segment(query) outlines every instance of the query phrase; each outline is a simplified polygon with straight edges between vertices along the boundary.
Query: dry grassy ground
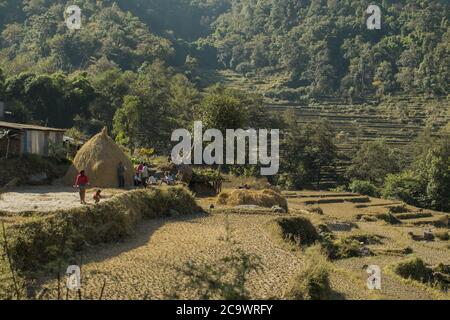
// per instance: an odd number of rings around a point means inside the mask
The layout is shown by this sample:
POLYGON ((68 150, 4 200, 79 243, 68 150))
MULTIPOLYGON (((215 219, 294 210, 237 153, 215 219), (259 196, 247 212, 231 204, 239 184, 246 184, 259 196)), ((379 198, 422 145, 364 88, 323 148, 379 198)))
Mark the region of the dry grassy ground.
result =
MULTIPOLYGON (((93 247, 82 257, 83 297, 87 299, 97 299, 105 282, 104 299, 136 299, 201 298, 201 293, 190 286, 190 277, 186 275, 188 262, 193 262, 197 265, 214 267, 222 258, 229 256, 238 250, 258 256, 262 268, 257 272, 250 272, 246 286, 251 299, 283 298, 289 283, 304 267, 306 259, 302 251, 274 236, 267 226, 274 216, 269 214, 236 214, 231 207, 224 210, 217 208, 209 214, 178 218, 143 221, 134 235, 125 242, 93 247), (223 239, 232 238, 231 243, 223 239)), ((431 287, 414 281, 402 279, 393 273, 390 266, 413 256, 421 257, 427 264, 434 265, 439 263, 450 264, 450 242, 437 239, 432 242, 419 242, 412 240, 408 233, 412 231, 419 235, 424 229, 449 230, 433 227, 434 222, 445 216, 441 213, 428 211, 433 217, 403 220, 400 225, 390 225, 383 221, 368 222, 357 220, 358 215, 373 215, 387 212, 390 206, 399 204, 388 200, 372 199, 359 203, 362 197, 346 194, 338 194, 327 192, 296 192, 287 194, 291 215, 305 215, 316 225, 338 221, 354 222, 358 227, 349 232, 334 232, 339 237, 362 233, 380 236, 383 243, 368 246, 377 255, 333 261, 331 280, 336 299, 449 299, 450 295, 431 287), (366 288, 367 275, 364 266, 375 264, 383 269, 383 291, 372 291, 366 288), (319 207, 324 211, 322 215, 307 212, 312 207, 319 207), (409 246, 413 251, 413 255, 406 255, 401 251, 409 246)), ((42 279, 42 286, 49 288, 46 298, 56 298, 56 280, 42 279)), ((215 202, 215 198, 203 198, 198 201, 205 209, 215 202)), ((407 207, 413 212, 418 212, 417 208, 407 207)), ((76 298, 75 294, 71 294, 70 298, 76 298)))
MULTIPOLYGON (((1 195, 2 197, 0 201, 0 212, 8 212, 15 213, 27 211, 36 211, 45 212, 54 211, 60 209, 67 209, 79 206, 81 206, 77 189, 59 185, 54 185, 50 186, 19 187, 1 195)), ((124 190, 112 189, 107 189, 102 191, 102 193, 105 199, 109 198, 123 191, 124 190)), ((86 199, 88 203, 92 205, 94 201, 92 198, 96 188, 93 188, 87 191, 86 199)))
MULTIPOLYGON (((136 237, 124 243, 97 248, 85 258, 87 263, 83 266, 84 281, 83 286, 86 298, 98 298, 103 281, 107 281, 104 298, 109 299, 161 299, 174 297, 192 299, 198 298, 188 286, 188 279, 182 272, 190 260, 203 265, 213 265, 222 258, 229 255, 232 249, 228 243, 223 240, 227 236, 226 227, 226 215, 212 215, 210 216, 194 216, 177 220, 154 220, 143 223, 139 228, 136 237)), ((283 292, 292 276, 302 265, 301 258, 273 242, 263 227, 271 218, 270 216, 252 215, 240 216, 231 214, 229 221, 232 236, 244 252, 258 255, 262 260, 263 269, 250 275, 248 289, 253 299, 282 298, 283 292)), ((54 290, 50 297, 55 294, 54 290)))

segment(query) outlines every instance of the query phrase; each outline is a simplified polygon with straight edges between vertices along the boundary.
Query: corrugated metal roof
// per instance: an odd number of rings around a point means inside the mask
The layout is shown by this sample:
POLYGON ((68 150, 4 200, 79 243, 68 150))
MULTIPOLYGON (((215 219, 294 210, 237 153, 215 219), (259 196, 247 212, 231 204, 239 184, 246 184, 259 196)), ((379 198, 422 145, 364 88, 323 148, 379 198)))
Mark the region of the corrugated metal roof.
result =
POLYGON ((0 121, 0 128, 5 128, 23 130, 29 130, 44 131, 61 132, 65 132, 66 130, 67 129, 62 129, 46 127, 28 124, 23 124, 15 123, 0 121))

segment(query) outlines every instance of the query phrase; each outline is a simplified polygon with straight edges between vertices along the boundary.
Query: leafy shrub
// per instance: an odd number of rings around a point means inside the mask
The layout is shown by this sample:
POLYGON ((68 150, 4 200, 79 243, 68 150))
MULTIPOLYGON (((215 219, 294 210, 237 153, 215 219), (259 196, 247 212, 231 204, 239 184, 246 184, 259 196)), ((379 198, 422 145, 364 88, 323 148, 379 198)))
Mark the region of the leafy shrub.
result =
MULTIPOLYGON (((376 236, 363 234, 350 236, 338 239, 331 233, 324 233, 322 234, 320 242, 327 255, 329 259, 335 260, 344 259, 355 257, 359 257, 363 254, 362 249, 361 243, 368 244, 375 244, 380 242, 380 238, 376 236)), ((368 253, 372 254, 371 252, 368 253)))
POLYGON ((287 299, 300 300, 327 300, 331 299, 332 291, 330 280, 330 268, 325 256, 321 252, 319 247, 312 247, 306 253, 308 261, 306 269, 301 271, 298 276, 295 277, 286 295, 287 299))
POLYGON ((221 173, 217 170, 209 169, 194 169, 192 178, 191 182, 196 183, 209 183, 222 182, 225 180, 221 173))
POLYGON ((401 206, 393 206, 389 207, 389 211, 392 215, 393 214, 407 213, 411 211, 404 205, 399 205, 401 206))
POLYGON ((395 266, 394 270, 397 274, 406 279, 411 279, 425 283, 431 282, 433 277, 432 272, 420 258, 415 257, 408 260, 401 262, 395 266))
POLYGON ((346 192, 348 191, 346 186, 342 185, 340 186, 339 186, 335 188, 330 189, 331 192, 342 193, 342 192, 346 192))
POLYGON ((352 191, 351 192, 355 193, 372 197, 377 197, 379 196, 379 192, 377 187, 368 181, 357 180, 353 180, 348 188, 352 191))
POLYGON ((398 174, 392 174, 387 176, 382 190, 382 197, 390 199, 400 200, 412 205, 416 206, 420 206, 422 202, 421 194, 423 194, 423 186, 412 171, 408 171, 398 174))
POLYGON ((46 173, 49 181, 62 177, 66 173, 70 163, 64 160, 58 160, 51 158, 42 157, 37 155, 27 155, 20 158, 0 159, 0 187, 8 183, 15 178, 19 179, 19 184, 27 183, 28 177, 33 174, 40 173, 46 173))
POLYGON ((319 239, 319 235, 316 229, 309 219, 301 217, 295 217, 291 218, 279 218, 275 220, 276 225, 278 226, 281 233, 282 238, 289 241, 297 243, 300 245, 305 246, 310 245, 314 243, 319 239))
POLYGON ((277 176, 277 186, 284 190, 293 191, 297 189, 297 186, 298 184, 294 176, 289 174, 281 174, 277 176))
MULTIPOLYGON (((247 300, 251 299, 247 284, 249 275, 253 273, 257 273, 262 269, 262 265, 260 257, 254 254, 245 253, 242 249, 236 246, 231 248, 230 254, 211 264, 200 264, 189 261, 181 271, 187 278, 189 282, 185 285, 185 289, 194 292, 204 300, 218 299, 229 300, 247 300)), ((176 299, 177 293, 173 293, 176 299)))

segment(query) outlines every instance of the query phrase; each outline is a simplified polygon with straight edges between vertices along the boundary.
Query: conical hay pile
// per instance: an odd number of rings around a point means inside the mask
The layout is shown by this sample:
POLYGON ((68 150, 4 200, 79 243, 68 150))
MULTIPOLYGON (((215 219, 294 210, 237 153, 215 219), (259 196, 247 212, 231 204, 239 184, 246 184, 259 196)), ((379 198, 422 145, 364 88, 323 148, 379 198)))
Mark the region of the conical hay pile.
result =
POLYGON ((125 176, 125 186, 133 186, 133 167, 130 160, 113 140, 109 137, 106 128, 96 135, 85 144, 78 152, 64 179, 65 184, 70 185, 74 185, 77 174, 82 170, 85 170, 90 182, 91 186, 103 188, 111 188, 119 186, 117 170, 120 162, 126 167, 125 176))

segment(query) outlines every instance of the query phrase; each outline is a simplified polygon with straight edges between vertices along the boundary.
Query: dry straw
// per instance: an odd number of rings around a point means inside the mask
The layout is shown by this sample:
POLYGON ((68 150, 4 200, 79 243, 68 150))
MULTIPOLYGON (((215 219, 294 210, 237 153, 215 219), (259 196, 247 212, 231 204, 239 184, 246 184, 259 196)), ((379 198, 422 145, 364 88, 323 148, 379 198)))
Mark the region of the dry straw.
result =
POLYGON ((86 143, 78 152, 63 181, 68 185, 73 185, 79 171, 85 170, 92 186, 104 188, 118 187, 118 178, 117 169, 120 162, 126 167, 125 176, 125 182, 126 186, 132 186, 133 180, 133 167, 131 161, 115 142, 109 136, 105 127, 101 133, 97 134, 86 143))

